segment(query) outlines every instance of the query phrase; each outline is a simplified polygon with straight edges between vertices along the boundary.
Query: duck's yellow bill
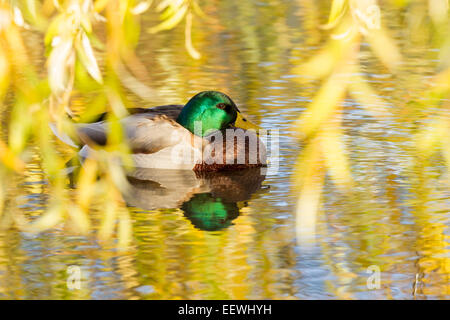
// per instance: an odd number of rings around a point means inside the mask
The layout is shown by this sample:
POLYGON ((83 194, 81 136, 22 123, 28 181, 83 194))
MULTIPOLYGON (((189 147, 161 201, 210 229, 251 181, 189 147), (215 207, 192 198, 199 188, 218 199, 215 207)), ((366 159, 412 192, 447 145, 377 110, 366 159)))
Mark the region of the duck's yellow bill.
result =
POLYGON ((236 127, 248 130, 248 129, 252 129, 256 131, 260 128, 255 124, 249 121, 248 118, 239 112, 238 111, 237 116, 235 123, 235 127, 236 127))

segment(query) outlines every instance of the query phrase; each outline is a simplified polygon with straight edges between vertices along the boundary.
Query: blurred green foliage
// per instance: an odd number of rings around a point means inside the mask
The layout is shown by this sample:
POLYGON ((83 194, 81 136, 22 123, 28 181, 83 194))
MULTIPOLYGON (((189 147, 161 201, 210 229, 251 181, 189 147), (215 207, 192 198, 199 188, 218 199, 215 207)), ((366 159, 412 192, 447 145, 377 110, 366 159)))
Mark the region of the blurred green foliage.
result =
MULTIPOLYGON (((345 97, 350 96, 358 102, 375 118, 380 120, 387 117, 391 112, 380 96, 363 78, 359 58, 363 46, 366 42, 374 54, 389 72, 396 76, 401 75, 402 55, 396 43, 382 23, 382 8, 376 0, 336 0, 332 2, 328 22, 320 27, 328 33, 328 39, 319 52, 310 60, 295 68, 297 73, 323 81, 321 87, 306 111, 301 115, 296 124, 300 139, 305 142, 305 148, 299 156, 296 179, 300 194, 297 209, 297 228, 298 236, 313 234, 326 172, 330 176, 336 187, 347 194, 351 194, 354 186, 346 146, 343 140, 342 116, 345 97)), ((415 138, 417 161, 423 163, 435 153, 440 152, 444 158, 450 173, 450 123, 449 119, 450 69, 443 58, 442 70, 434 76, 427 91, 407 102, 407 105, 415 105, 418 109, 408 111, 412 114, 411 122, 420 121, 421 125, 417 128, 415 138), (429 119, 423 120, 420 109, 437 108, 437 112, 429 119)), ((420 20, 411 22, 415 28, 411 36, 415 38, 419 34, 429 33, 429 39, 421 39, 425 44, 430 42, 444 53, 448 52, 450 35, 446 32, 450 26, 448 1, 440 0, 424 1, 390 1, 390 5, 401 8, 409 18, 420 20), (424 24, 423 19, 431 19, 432 24, 424 24), (425 6, 429 11, 418 11, 425 6)))

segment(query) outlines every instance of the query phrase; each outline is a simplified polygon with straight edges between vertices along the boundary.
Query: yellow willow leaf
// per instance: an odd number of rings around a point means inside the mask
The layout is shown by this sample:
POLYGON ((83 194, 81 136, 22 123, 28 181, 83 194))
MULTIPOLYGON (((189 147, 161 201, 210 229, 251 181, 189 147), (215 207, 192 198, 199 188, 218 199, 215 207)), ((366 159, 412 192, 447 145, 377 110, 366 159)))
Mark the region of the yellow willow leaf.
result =
POLYGON ((31 115, 29 111, 32 108, 22 103, 17 103, 13 108, 9 125, 10 133, 8 139, 9 146, 14 154, 18 154, 23 151, 26 145, 32 126, 32 120, 31 115))
MULTIPOLYGON (((345 41, 347 41, 353 37, 356 33, 355 29, 353 26, 349 26, 347 29, 343 29, 343 31, 338 33, 338 32, 333 33, 329 36, 334 40, 345 41)), ((340 29, 339 31, 341 31, 340 29)))
POLYGON ((297 130, 302 134, 303 138, 309 136, 316 130, 332 115, 343 98, 346 90, 348 76, 344 75, 340 76, 334 74, 324 83, 307 110, 303 112, 303 113, 297 122, 298 127, 297 130))
MULTIPOLYGON (((121 208, 120 206, 122 202, 122 197, 118 190, 115 188, 114 184, 109 176, 106 176, 102 183, 102 189, 106 191, 105 204, 105 208, 104 213, 102 217, 101 225, 99 230, 99 234, 100 238, 105 240, 110 238, 115 228, 116 220, 119 216, 121 208)), ((108 170, 108 168, 105 169, 108 170)))
POLYGON ((201 8, 197 2, 198 1, 193 1, 192 4, 192 8, 195 13, 200 17, 204 19, 210 19, 204 12, 201 8))
POLYGON ((170 6, 171 8, 175 10, 182 5, 185 1, 186 0, 162 0, 156 7, 156 12, 160 12, 170 6))
MULTIPOLYGON (((153 99, 158 96, 157 90, 140 81, 140 80, 135 77, 125 68, 120 64, 119 64, 116 69, 119 76, 120 80, 125 87, 132 92, 141 98, 145 100, 151 101, 153 99)), ((126 63, 129 66, 133 64, 130 58, 126 63)))
POLYGON ((67 86, 68 76, 68 68, 73 61, 73 52, 72 39, 66 38, 63 39, 54 37, 52 41, 55 45, 51 52, 50 56, 47 63, 48 74, 49 84, 52 91, 56 93, 59 93, 65 90, 67 86), (58 41, 55 42, 56 38, 58 41))
MULTIPOLYGON (((65 115, 59 115, 56 119, 56 127, 51 124, 48 125, 57 138, 67 145, 78 149, 79 147, 75 141, 78 141, 79 138, 77 133, 77 129, 72 121, 66 118, 65 115)), ((73 98, 72 103, 73 103, 77 100, 73 98)))
POLYGON ((61 1, 59 0, 52 0, 53 4, 53 5, 56 9, 61 10, 61 6, 59 2, 61 1))
POLYGON ((110 122, 117 121, 117 118, 121 118, 129 114, 126 108, 118 91, 116 90, 112 87, 107 86, 105 89, 108 100, 112 110, 113 111, 114 119, 108 120, 110 122))
POLYGON ((77 203, 83 210, 87 210, 89 206, 92 196, 95 190, 95 185, 96 187, 95 181, 97 177, 97 162, 91 159, 87 159, 83 164, 79 179, 77 184, 78 196, 77 203))
POLYGON ((149 9, 153 1, 151 0, 146 0, 148 1, 143 1, 139 3, 129 11, 134 15, 138 15, 143 13, 149 9))
POLYGON ((88 15, 82 15, 80 19, 80 24, 84 30, 84 31, 88 33, 88 34, 92 32, 92 26, 90 18, 88 15))
MULTIPOLYGON (((129 185, 128 181, 125 174, 124 167, 118 163, 117 158, 113 158, 111 155, 108 155, 107 163, 108 167, 108 174, 115 186, 125 193, 128 191, 129 185)), ((126 164, 128 164, 127 161, 126 164)))
POLYGON ((91 0, 82 0, 80 4, 81 14, 88 15, 90 14, 91 9, 93 9, 93 1, 91 0))
POLYGON ((110 238, 114 230, 115 221, 116 217, 116 213, 117 207, 116 203, 114 199, 107 196, 107 202, 105 203, 105 207, 103 212, 101 224, 99 230, 99 238, 103 240, 106 240, 110 238))
POLYGON ((53 227, 62 221, 63 213, 64 209, 58 205, 54 205, 49 208, 43 215, 33 222, 23 227, 23 230, 27 232, 41 232, 49 229, 53 227))
MULTIPOLYGON (((160 15, 160 20, 163 21, 168 19, 174 15, 178 12, 185 1, 183 0, 176 0, 178 1, 173 1, 170 6, 165 9, 160 15)), ((187 6, 188 6, 187 2, 186 5, 187 6)))
POLYGON ((323 187, 324 173, 323 171, 315 173, 317 174, 313 177, 309 177, 305 180, 300 192, 296 209, 296 234, 298 243, 308 242, 313 240, 316 233, 317 214, 320 207, 320 199, 323 187))
POLYGON ((448 21, 449 4, 449 0, 428 0, 428 4, 429 14, 433 21, 437 26, 439 26, 448 21))
POLYGON ((45 46, 50 46, 53 40, 59 33, 62 28, 65 21, 64 16, 60 15, 59 15, 50 22, 50 24, 47 29, 44 40, 45 46))
POLYGON ((172 7, 174 6, 169 6, 160 14, 159 19, 161 21, 163 21, 168 19, 175 14, 178 10, 179 9, 172 7))
POLYGON ((323 78, 331 73, 336 66, 342 59, 353 47, 359 38, 353 35, 357 33, 353 33, 349 39, 337 40, 329 40, 325 46, 312 58, 306 62, 293 68, 293 73, 294 73, 315 79, 323 78))
POLYGON ((165 0, 161 1, 156 7, 155 10, 156 12, 160 12, 162 11, 170 5, 171 1, 172 0, 165 0))
MULTIPOLYGON (((3 41, 9 52, 14 55, 10 62, 13 65, 20 70, 25 69, 30 67, 29 59, 25 45, 22 39, 22 35, 19 29, 14 24, 4 25, 8 29, 1 30, 3 31, 1 37, 3 41)), ((0 31, 2 28, 2 23, 0 17, 0 31)), ((2 14, 2 10, 0 8, 0 15, 2 14)))
POLYGON ((89 233, 90 227, 90 221, 88 216, 86 212, 80 208, 76 206, 70 206, 68 209, 68 214, 75 226, 76 230, 80 233, 85 235, 89 233))
POLYGON ((323 26, 324 29, 328 29, 332 28, 337 25, 343 16, 346 12, 347 8, 348 0, 333 0, 329 17, 327 24, 323 26))
POLYGON ((352 97, 362 105, 372 116, 380 118, 385 116, 389 113, 386 107, 386 103, 383 99, 379 98, 377 94, 367 82, 363 78, 358 76, 354 76, 349 86, 349 91, 352 97))
POLYGON ((352 179, 343 141, 341 132, 336 128, 326 128, 320 133, 322 152, 325 165, 333 181, 339 189, 343 191, 348 190, 352 184, 352 179))
POLYGON ((10 80, 10 65, 4 49, 0 42, 0 102, 6 92, 6 91, 9 86, 10 80))
POLYGON ((81 61, 90 75, 98 82, 101 83, 103 82, 101 73, 96 60, 93 49, 87 36, 85 32, 81 32, 81 41, 76 43, 76 47, 81 61))
POLYGON ((129 11, 129 2, 131 1, 119 1, 118 4, 118 11, 120 18, 120 24, 122 24, 124 23, 125 17, 129 11))
POLYGON ((296 192, 300 190, 303 184, 303 181, 310 179, 318 173, 316 172, 323 170, 323 161, 321 151, 320 141, 320 137, 316 136, 308 141, 299 156, 297 160, 295 165, 293 178, 294 180, 294 188, 296 192))
POLYGON ((186 16, 185 37, 185 46, 188 52, 192 58, 198 60, 201 56, 199 52, 193 47, 192 42, 191 34, 192 30, 192 13, 188 12, 186 16))
POLYGON ((0 141, 0 160, 4 166, 13 170, 17 172, 22 172, 25 167, 25 164, 18 158, 16 156, 5 144, 3 141, 0 141))
POLYGON ((189 5, 185 5, 178 10, 169 18, 165 20, 156 26, 148 29, 149 33, 156 33, 160 31, 172 29, 174 27, 183 19, 187 11, 189 5))
POLYGON ((312 58, 306 62, 298 66, 293 68, 292 72, 296 74, 303 75, 310 77, 314 79, 319 79, 324 77, 329 74, 330 74, 338 59, 342 55, 332 46, 336 46, 336 40, 331 44, 329 44, 312 58))
POLYGON ((120 249, 124 249, 128 248, 131 242, 132 236, 132 225, 131 220, 129 214, 129 212, 124 210, 123 208, 123 212, 121 212, 119 220, 118 231, 118 246, 120 249))
POLYGON ((33 18, 35 21, 37 17, 36 3, 37 5, 36 1, 30 0, 26 0, 26 7, 29 13, 33 18))
POLYGON ((116 150, 118 145, 123 141, 124 137, 123 127, 119 121, 116 117, 112 117, 107 120, 108 127, 107 138, 109 150, 107 151, 112 151, 116 150))
POLYGON ((106 6, 110 0, 96 0, 94 6, 94 10, 97 12, 101 12, 106 6))
POLYGON ((392 71, 398 66, 401 60, 401 55, 397 46, 394 40, 389 37, 384 29, 380 28, 381 29, 374 29, 370 30, 367 36, 371 48, 375 54, 386 67, 392 71))
POLYGON ((27 29, 30 27, 25 23, 21 10, 16 6, 14 6, 13 9, 14 23, 18 26, 23 27, 27 29))

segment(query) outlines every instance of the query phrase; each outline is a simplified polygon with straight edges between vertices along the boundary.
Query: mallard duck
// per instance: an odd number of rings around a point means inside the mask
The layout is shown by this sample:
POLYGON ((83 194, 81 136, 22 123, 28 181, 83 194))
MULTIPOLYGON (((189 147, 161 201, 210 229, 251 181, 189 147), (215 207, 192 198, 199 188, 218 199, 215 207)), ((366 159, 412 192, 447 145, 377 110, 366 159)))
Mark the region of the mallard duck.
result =
MULTIPOLYGON (((149 108, 140 108, 128 109, 129 115, 120 120, 128 142, 136 168, 185 169, 193 170, 197 172, 229 170, 266 166, 266 151, 265 147, 254 130, 255 126, 243 116, 233 101, 225 94, 215 91, 205 91, 197 94, 184 105, 168 105, 149 108), (233 134, 240 137, 234 139, 233 134)), ((104 114, 93 123, 77 123, 77 134, 82 147, 79 153, 82 158, 91 157, 98 147, 107 143, 107 129, 108 123, 104 114)))

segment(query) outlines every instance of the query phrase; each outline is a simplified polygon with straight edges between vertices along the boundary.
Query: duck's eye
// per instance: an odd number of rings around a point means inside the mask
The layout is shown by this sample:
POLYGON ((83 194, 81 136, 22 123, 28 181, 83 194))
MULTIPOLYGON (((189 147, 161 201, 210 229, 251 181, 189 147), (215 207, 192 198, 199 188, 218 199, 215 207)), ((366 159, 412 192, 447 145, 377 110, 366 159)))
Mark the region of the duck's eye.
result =
POLYGON ((220 103, 215 106, 220 109, 225 110, 227 106, 225 103, 220 103))

